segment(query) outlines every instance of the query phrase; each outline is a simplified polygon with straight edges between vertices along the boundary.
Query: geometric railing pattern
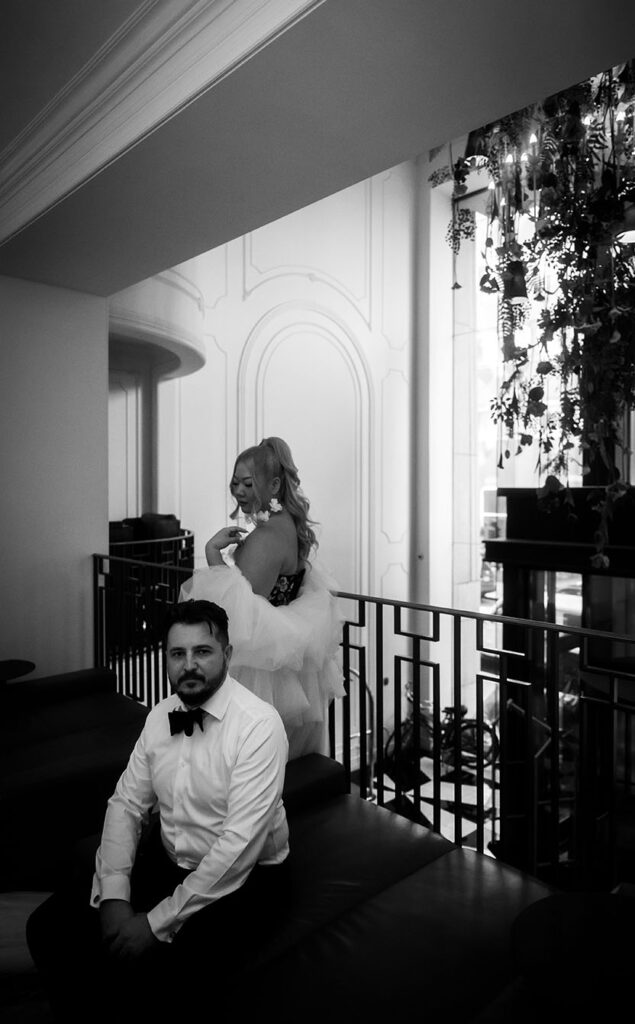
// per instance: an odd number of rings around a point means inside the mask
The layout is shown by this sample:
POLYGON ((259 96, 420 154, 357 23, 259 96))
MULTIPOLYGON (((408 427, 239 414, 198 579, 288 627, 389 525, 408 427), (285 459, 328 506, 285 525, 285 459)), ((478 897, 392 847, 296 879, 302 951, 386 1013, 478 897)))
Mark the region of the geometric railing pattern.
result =
MULTIPOLYGON (((457 843, 488 852, 562 888, 609 888, 626 877, 635 881, 635 782, 633 762, 633 716, 635 712, 635 638, 543 622, 392 601, 367 596, 339 594, 347 609, 343 635, 344 676, 349 680, 349 694, 341 710, 344 734, 349 734, 351 717, 359 722, 359 771, 355 774, 361 794, 424 823, 457 843)), ((352 772, 350 745, 344 748, 344 761, 352 772)))
MULTIPOLYGON (((635 712, 635 638, 563 625, 338 593, 342 614, 342 669, 346 696, 332 706, 330 720, 331 752, 340 759, 361 796, 425 824, 461 846, 473 846, 563 888, 610 889, 619 880, 635 880, 635 769, 633 763, 633 716, 635 712)), ((95 554, 95 663, 116 669, 120 692, 151 706, 168 693, 160 631, 166 606, 177 601, 181 584, 192 570, 95 554)))

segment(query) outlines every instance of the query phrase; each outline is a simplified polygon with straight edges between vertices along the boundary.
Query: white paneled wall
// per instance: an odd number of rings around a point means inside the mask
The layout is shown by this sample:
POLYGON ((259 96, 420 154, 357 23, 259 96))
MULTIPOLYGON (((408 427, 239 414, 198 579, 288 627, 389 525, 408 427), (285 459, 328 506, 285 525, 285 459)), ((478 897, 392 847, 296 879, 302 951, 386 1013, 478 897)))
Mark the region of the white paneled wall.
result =
MULTIPOLYGON (((476 425, 473 397, 474 357, 460 333, 453 339, 453 257, 444 235, 451 216, 451 188, 429 186, 431 164, 421 156, 180 265, 178 275, 197 283, 204 307, 205 366, 183 377, 159 381, 157 394, 156 511, 175 513, 195 533, 197 565, 204 565, 204 542, 228 520, 233 507, 228 485, 237 452, 271 434, 289 441, 318 527, 321 558, 344 591, 458 607, 471 607, 478 598, 478 536, 474 517, 477 500, 472 466, 476 425)), ((390 680, 383 694, 386 708, 392 707, 393 656, 409 653, 405 641, 385 637, 382 676, 390 680)), ((426 651, 432 661, 452 666, 452 638, 448 634, 426 651)), ((371 621, 357 639, 373 648, 373 625, 371 621)), ((414 615, 408 626, 417 632, 430 626, 414 615)), ((368 680, 374 680, 372 657, 368 680)))
POLYGON ((319 521, 320 553, 343 589, 398 598, 408 597, 409 547, 410 406, 412 389, 414 204, 416 196, 415 165, 408 162, 201 256, 179 269, 194 272, 205 297, 207 365, 181 380, 163 382, 159 389, 159 509, 178 513, 183 524, 196 532, 198 563, 202 565, 205 540, 226 521, 232 506, 227 487, 237 451, 275 433, 290 443, 315 518, 319 521))

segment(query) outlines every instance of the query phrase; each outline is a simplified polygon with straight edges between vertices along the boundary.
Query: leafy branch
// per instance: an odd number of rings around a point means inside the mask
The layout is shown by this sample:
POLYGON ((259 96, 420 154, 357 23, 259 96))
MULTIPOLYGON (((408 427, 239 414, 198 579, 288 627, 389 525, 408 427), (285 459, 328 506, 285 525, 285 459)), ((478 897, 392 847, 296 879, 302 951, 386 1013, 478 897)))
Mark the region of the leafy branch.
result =
MULTIPOLYGON (((491 417, 503 427, 499 464, 533 445, 539 470, 568 481, 570 463, 581 460, 585 478, 604 484, 594 567, 604 567, 613 506, 627 490, 618 463, 629 453, 625 422, 635 402, 635 262, 631 246, 619 240, 619 230, 631 218, 635 227, 635 61, 630 61, 471 133, 464 154, 443 171, 434 172, 433 184, 453 179, 455 200, 465 194, 469 175, 474 168, 486 168, 489 180, 487 208, 488 230, 480 289, 498 298, 497 326, 503 361, 503 380, 491 403, 491 417), (527 343, 525 329, 531 318, 537 325, 537 340, 527 343)), ((474 217, 456 203, 447 238, 455 253, 474 236, 474 217)))

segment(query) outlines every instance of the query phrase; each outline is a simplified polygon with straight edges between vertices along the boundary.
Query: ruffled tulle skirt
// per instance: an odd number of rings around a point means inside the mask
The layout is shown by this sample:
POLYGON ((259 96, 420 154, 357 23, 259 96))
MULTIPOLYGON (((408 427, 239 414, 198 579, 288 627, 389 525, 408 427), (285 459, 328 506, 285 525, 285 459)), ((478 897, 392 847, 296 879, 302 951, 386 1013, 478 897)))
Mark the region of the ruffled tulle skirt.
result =
POLYGON ((338 585, 320 566, 313 564, 307 569, 298 597, 287 606, 273 606, 264 598, 254 593, 248 581, 236 566, 215 566, 198 570, 182 586, 179 600, 202 599, 213 601, 225 609, 229 622, 229 638, 233 650, 230 673, 250 690, 277 709, 285 725, 289 739, 291 758, 314 751, 327 752, 327 715, 330 702, 344 693, 340 652, 343 619, 332 592, 338 585))

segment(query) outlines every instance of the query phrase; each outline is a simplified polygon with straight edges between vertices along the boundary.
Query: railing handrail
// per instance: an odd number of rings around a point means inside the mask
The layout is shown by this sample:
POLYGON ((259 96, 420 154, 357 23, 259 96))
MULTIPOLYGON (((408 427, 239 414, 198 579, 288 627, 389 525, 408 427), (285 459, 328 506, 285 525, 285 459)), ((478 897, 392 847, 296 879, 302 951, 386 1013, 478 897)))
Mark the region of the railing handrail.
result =
POLYGON ((127 558, 117 555, 94 553, 92 559, 106 559, 117 563, 136 564, 146 567, 151 567, 163 570, 172 569, 178 572, 192 574, 192 569, 183 566, 175 565, 168 563, 160 563, 150 562, 134 558, 127 558))
MULTIPOLYGON (((345 600, 360 601, 419 611, 441 614, 506 625, 545 629, 549 632, 566 633, 593 639, 609 640, 615 643, 624 643, 635 644, 635 636, 631 636, 579 626, 569 625, 534 619, 519 618, 491 613, 417 603, 404 600, 379 597, 342 591, 333 591, 334 596, 345 600)), ((192 570, 186 567, 149 562, 94 552, 93 558, 109 559, 119 563, 138 564, 163 570, 170 568, 180 573, 192 575, 192 570)))
POLYGON ((580 626, 560 624, 542 620, 519 618, 486 612, 479 612, 456 608, 423 604, 397 599, 381 598, 339 591, 334 591, 335 596, 343 599, 367 602, 405 608, 409 610, 421 611, 448 615, 471 619, 525 627, 539 627, 548 631, 572 633, 595 639, 609 639, 615 642, 635 643, 635 636, 631 636, 598 630, 580 626))
POLYGON ((168 537, 154 538, 132 538, 128 540, 118 541, 113 541, 109 542, 109 547, 128 546, 132 544, 158 544, 173 541, 177 541, 194 536, 193 531, 184 529, 177 535, 168 537))

